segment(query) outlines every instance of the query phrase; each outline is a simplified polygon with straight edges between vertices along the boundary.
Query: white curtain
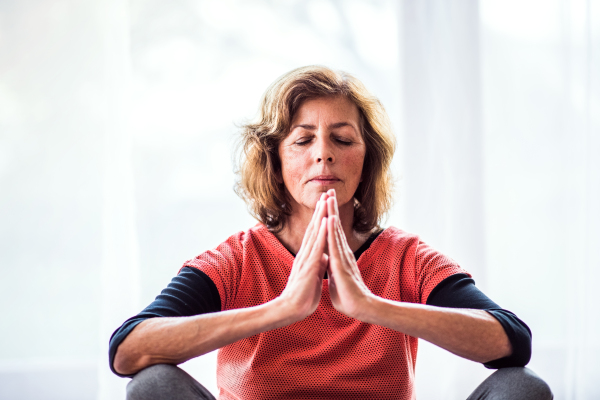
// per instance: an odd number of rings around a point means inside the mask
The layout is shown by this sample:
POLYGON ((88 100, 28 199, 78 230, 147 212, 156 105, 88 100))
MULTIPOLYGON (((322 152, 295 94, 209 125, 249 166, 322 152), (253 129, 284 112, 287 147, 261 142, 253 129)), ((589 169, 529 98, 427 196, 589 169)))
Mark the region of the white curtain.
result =
MULTIPOLYGON (((600 294, 594 287, 600 273, 599 241, 600 145, 600 4, 596 1, 511 2, 485 1, 404 1, 402 10, 403 134, 404 187, 406 226, 424 236, 472 272, 479 286, 498 303, 522 317, 532 327, 534 350, 530 366, 549 382, 557 399, 591 399, 600 398, 598 356, 600 294)), ((476 375, 479 380, 483 374, 470 364, 444 354, 438 349, 422 345, 417 374, 418 392, 428 398, 466 398, 476 375), (425 376, 430 372, 439 377, 436 386, 425 376), (428 365, 438 365, 435 373, 428 365)))
POLYGON ((104 127, 102 197, 103 201, 102 222, 102 250, 100 292, 100 317, 98 371, 98 399, 103 400, 123 398, 125 387, 127 380, 116 378, 107 367, 108 344, 107 339, 120 324, 140 310, 140 300, 141 284, 139 262, 139 246, 137 236, 132 136, 130 124, 131 104, 132 69, 129 2, 114 0, 104 0, 98 10, 103 36, 103 97, 105 114, 104 127))
MULTIPOLYGON (((472 273, 479 287, 485 290, 486 264, 485 209, 483 127, 480 52, 479 4, 475 1, 449 1, 442 0, 424 2, 404 1, 399 24, 401 28, 403 100, 402 151, 400 155, 403 168, 402 195, 404 199, 405 229, 419 233, 424 240, 459 261, 461 265, 472 273)), ((421 340, 417 365, 417 392, 419 397, 435 399, 465 399, 489 372, 479 365, 457 358, 421 340)))
POLYGON ((508 307, 521 308, 534 333, 534 352, 531 366, 550 381, 558 398, 591 399, 600 397, 598 385, 600 370, 596 361, 600 354, 595 338, 600 336, 600 315, 594 307, 600 303, 600 294, 594 287, 599 275, 600 259, 598 251, 600 221, 598 211, 600 184, 600 170, 597 159, 600 149, 600 3, 596 1, 558 1, 528 4, 516 15, 495 3, 482 3, 482 52, 486 163, 488 173, 486 219, 489 225, 488 234, 490 290, 508 307))
MULTIPOLYGON (((286 2, 227 0, 152 2, 143 1, 0 1, 0 299, 3 315, 0 326, 0 399, 121 399, 126 381, 111 374, 107 367, 107 339, 114 328, 152 300, 178 270, 182 262, 254 223, 232 190, 234 175, 230 156, 238 125, 254 115, 262 91, 279 75, 300 65, 322 64, 352 72, 382 100, 391 117, 400 145, 394 164, 400 191, 387 223, 414 232, 472 272, 479 287, 500 305, 518 314, 533 329, 534 351, 530 366, 548 381, 558 399, 599 399, 599 382, 600 292, 594 288, 600 274, 600 78, 600 6, 598 0, 498 1, 291 0, 286 2)), ((492 371, 422 342, 417 363, 418 399, 462 399, 492 371)), ((182 366, 216 392, 214 352, 182 366)))

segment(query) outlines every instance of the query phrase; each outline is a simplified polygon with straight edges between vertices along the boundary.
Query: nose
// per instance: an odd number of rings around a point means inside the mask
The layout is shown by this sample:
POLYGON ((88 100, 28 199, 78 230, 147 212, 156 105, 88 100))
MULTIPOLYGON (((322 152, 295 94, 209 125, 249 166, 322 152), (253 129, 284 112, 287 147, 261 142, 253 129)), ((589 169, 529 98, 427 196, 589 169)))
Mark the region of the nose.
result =
POLYGON ((317 163, 323 162, 325 161, 332 164, 335 160, 335 156, 333 150, 327 140, 323 138, 317 140, 315 151, 315 159, 317 163))

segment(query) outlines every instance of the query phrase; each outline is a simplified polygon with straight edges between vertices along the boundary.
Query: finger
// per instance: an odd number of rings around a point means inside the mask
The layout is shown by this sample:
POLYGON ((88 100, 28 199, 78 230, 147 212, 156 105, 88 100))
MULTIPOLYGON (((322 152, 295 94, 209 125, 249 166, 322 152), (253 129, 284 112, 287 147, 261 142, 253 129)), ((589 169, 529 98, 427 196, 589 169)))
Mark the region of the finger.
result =
POLYGON ((300 248, 296 257, 298 260, 304 252, 303 250, 308 244, 308 243, 312 236, 315 229, 315 221, 319 220, 319 215, 322 214, 321 210, 324 205, 323 201, 319 200, 316 205, 315 210, 305 232, 300 248))
POLYGON ((320 200, 322 200, 324 202, 325 206, 325 216, 328 216, 327 203, 327 201, 330 197, 328 193, 329 192, 322 193, 320 200))
POLYGON ((355 260, 352 251, 347 243, 346 237, 344 232, 341 228, 339 217, 335 216, 331 229, 334 231, 333 237, 335 241, 334 243, 336 252, 336 259, 335 260, 347 267, 349 262, 352 269, 352 265, 355 260))
POLYGON ((327 200, 328 196, 324 193, 323 193, 319 201, 320 205, 319 209, 315 209, 315 213, 313 215, 313 228, 318 231, 321 221, 322 218, 327 216, 327 200))
POLYGON ((309 225, 314 225, 316 221, 320 221, 320 217, 319 219, 318 216, 320 208, 326 200, 327 196, 324 192, 320 197, 315 206, 315 209, 311 218, 309 225))
POLYGON ((309 225, 312 229, 318 230, 319 228, 321 219, 324 212, 323 207, 327 206, 326 205, 326 196, 324 193, 319 200, 318 200, 310 222, 309 225))
MULTIPOLYGON (((320 200, 318 203, 310 223, 305 233, 301 247, 298 253, 297 257, 306 254, 306 257, 310 257, 311 250, 305 251, 305 249, 312 249, 320 229, 320 222, 326 215, 326 203, 320 200)), ((305 257, 300 257, 304 259, 305 257)))
POLYGON ((347 238, 343 230, 340 219, 338 218, 337 217, 336 229, 341 245, 342 248, 345 254, 353 260, 354 260, 354 256, 352 251, 348 243, 347 238))
POLYGON ((324 253, 326 242, 327 226, 327 222, 328 218, 322 218, 314 245, 312 246, 310 255, 311 257, 319 260, 324 253))
POLYGON ((327 218, 322 218, 317 237, 310 251, 310 254, 305 264, 310 270, 303 272, 308 274, 316 273, 320 280, 323 280, 323 275, 327 268, 328 256, 324 253, 327 243, 326 239, 327 231, 327 218))
POLYGON ((320 223, 320 219, 319 215, 322 207, 325 204, 326 200, 326 195, 322 194, 320 198, 317 202, 312 216, 310 221, 309 226, 314 227, 316 226, 317 230, 320 223))
POLYGON ((330 269, 335 264, 337 267, 337 263, 341 261, 340 246, 339 240, 336 229, 335 225, 337 216, 328 217, 328 239, 330 262, 330 269))
POLYGON ((328 197, 327 202, 327 207, 328 215, 330 216, 335 215, 339 216, 339 212, 337 202, 337 200, 335 196, 331 196, 333 197, 328 197))
POLYGON ((322 194, 320 199, 324 201, 325 207, 325 216, 327 216, 329 215, 327 207, 327 202, 330 197, 328 193, 329 192, 326 192, 322 194))
POLYGON ((346 270, 352 275, 353 275, 358 282, 363 282, 362 277, 354 253, 348 244, 347 239, 341 226, 341 224, 337 224, 337 235, 343 243, 341 247, 342 247, 343 254, 342 257, 344 257, 345 261, 346 270))
POLYGON ((328 270, 329 266, 329 257, 327 254, 323 253, 321 257, 322 257, 321 262, 321 267, 319 271, 319 276, 324 276, 325 272, 328 270))

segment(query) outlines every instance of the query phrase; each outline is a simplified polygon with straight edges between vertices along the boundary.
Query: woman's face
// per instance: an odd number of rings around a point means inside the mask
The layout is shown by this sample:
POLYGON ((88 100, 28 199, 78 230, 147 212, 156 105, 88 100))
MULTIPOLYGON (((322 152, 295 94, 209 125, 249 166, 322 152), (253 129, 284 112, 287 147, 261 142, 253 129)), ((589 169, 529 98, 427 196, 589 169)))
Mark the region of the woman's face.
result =
POLYGON ((360 182, 366 149, 360 129, 359 111, 355 104, 343 96, 317 98, 305 101, 300 107, 293 117, 289 134, 279 145, 279 155, 281 162, 281 177, 292 198, 292 212, 299 212, 298 205, 314 209, 322 193, 334 188, 340 208, 349 203, 353 208, 351 201, 360 182))

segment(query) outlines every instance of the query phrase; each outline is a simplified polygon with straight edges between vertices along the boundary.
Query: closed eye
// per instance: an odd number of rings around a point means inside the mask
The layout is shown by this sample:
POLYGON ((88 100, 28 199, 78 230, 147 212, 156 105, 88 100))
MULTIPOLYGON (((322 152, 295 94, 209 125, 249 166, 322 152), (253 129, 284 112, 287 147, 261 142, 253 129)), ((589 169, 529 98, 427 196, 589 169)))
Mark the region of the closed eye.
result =
POLYGON ((350 140, 346 138, 342 137, 336 137, 335 139, 339 144, 346 145, 351 145, 353 142, 350 140))
POLYGON ((299 145, 301 146, 309 144, 312 140, 312 137, 307 137, 305 138, 301 138, 294 142, 295 145, 299 145))

